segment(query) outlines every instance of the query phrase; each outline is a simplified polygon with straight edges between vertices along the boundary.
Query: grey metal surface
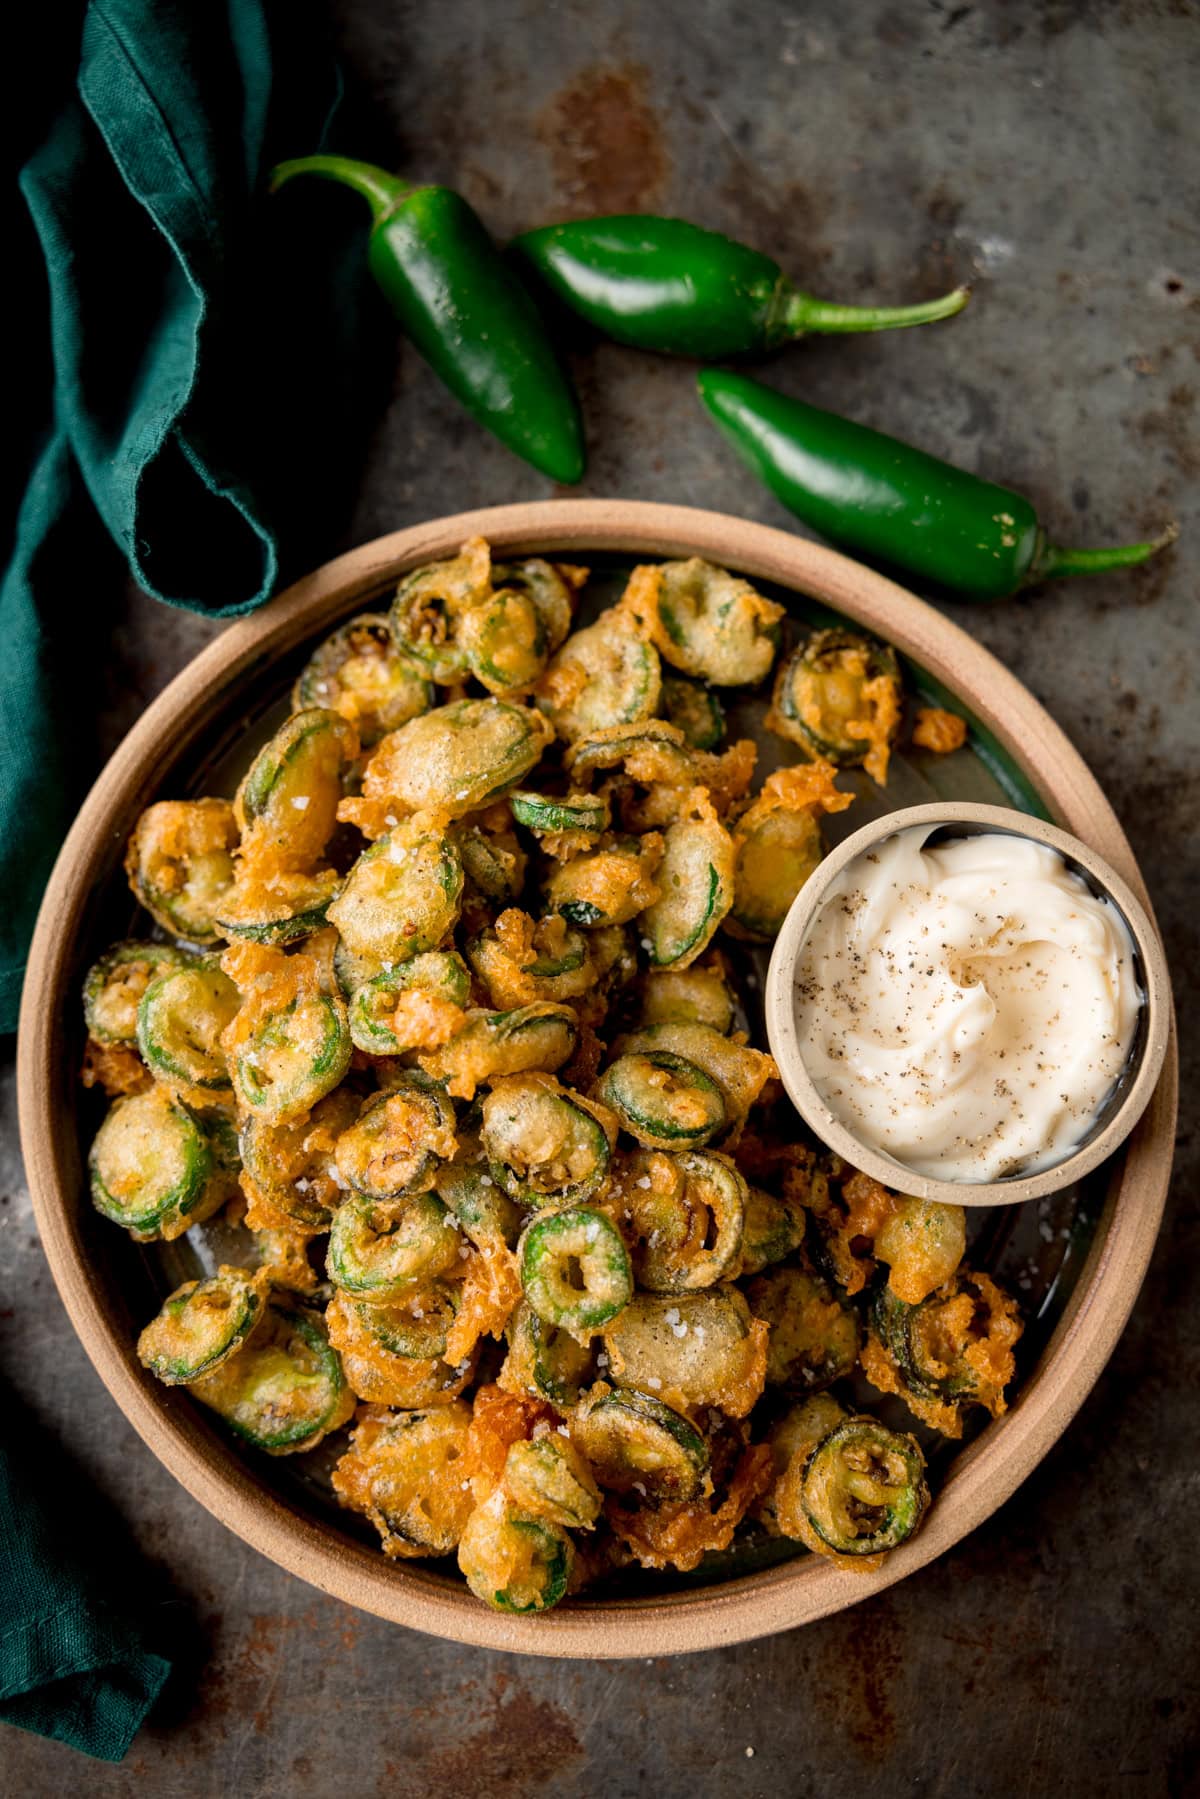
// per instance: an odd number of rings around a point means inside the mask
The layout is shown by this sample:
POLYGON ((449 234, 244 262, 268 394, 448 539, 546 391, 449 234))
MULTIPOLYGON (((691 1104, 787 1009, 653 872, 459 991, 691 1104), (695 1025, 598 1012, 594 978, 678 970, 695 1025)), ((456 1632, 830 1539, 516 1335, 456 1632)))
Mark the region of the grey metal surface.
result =
MULTIPOLYGON (((189 1500, 133 1436, 90 1368, 61 1310, 33 1229, 7 1088, 0 1186, 0 1340, 9 1377, 128 1524, 172 1629, 192 1638, 178 1677, 121 1769, 86 1766, 61 1746, 0 1730, 4 1790, 41 1795, 86 1785, 96 1795, 558 1795, 843 1794, 1181 1793, 1195 1788, 1200 1737, 1197 1550, 1200 1222, 1196 1193, 1197 838, 1200 833, 1200 654, 1197 625, 1200 344, 1200 11, 1186 0, 962 5, 850 0, 731 7, 718 0, 442 0, 436 7, 336 0, 343 51, 410 169, 460 185, 501 233, 576 210, 672 210, 760 243, 821 293, 900 300, 973 279, 972 309, 952 325, 888 338, 811 343, 776 359, 768 378, 1028 491, 1064 540, 1119 541, 1179 517, 1185 536, 1175 553, 1144 570, 954 614, 1029 683, 1093 765, 1134 842, 1169 944, 1184 1037, 1184 1110, 1172 1200, 1150 1276, 1119 1349, 1074 1425, 1013 1501, 958 1549, 908 1582, 829 1621, 780 1638, 687 1660, 587 1667, 456 1650, 350 1612, 269 1565, 189 1500)), ((584 493, 680 501, 788 523, 703 423, 687 367, 600 346, 578 363, 593 451, 584 493)), ((356 520, 334 550, 423 517, 476 504, 543 496, 548 486, 464 421, 411 353, 397 351, 394 394, 370 450, 356 520)), ((108 747, 214 629, 131 595, 108 669, 103 727, 108 747)))

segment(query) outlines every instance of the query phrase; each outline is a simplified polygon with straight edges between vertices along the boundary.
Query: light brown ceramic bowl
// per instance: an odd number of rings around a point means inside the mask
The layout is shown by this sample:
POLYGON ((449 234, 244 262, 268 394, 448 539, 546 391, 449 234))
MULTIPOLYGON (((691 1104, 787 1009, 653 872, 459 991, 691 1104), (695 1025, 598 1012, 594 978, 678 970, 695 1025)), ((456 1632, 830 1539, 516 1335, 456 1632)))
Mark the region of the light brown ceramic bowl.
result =
MULTIPOLYGON (((877 573, 793 535, 698 510, 618 501, 567 500, 484 510, 406 529, 343 556, 296 584, 258 615, 234 624, 187 667, 141 718, 98 779, 67 838, 47 890, 30 956, 19 1045, 20 1117, 26 1167, 48 1262, 82 1342, 117 1403, 154 1453, 194 1496, 247 1542, 306 1580, 353 1605, 433 1635, 502 1650, 587 1658, 689 1652, 760 1636, 819 1618, 898 1581, 951 1547, 1006 1500, 1058 1437, 1093 1385, 1123 1328, 1151 1254, 1167 1188, 1176 1108, 1176 1062, 1172 1043, 1150 1107, 1109 1168, 1098 1218, 1068 1302, 1009 1413, 955 1455, 922 1530, 872 1575, 845 1574, 813 1555, 709 1587, 661 1596, 581 1600, 534 1620, 495 1614, 434 1568, 392 1563, 268 1481, 182 1392, 162 1387, 139 1366, 134 1347, 146 1295, 124 1291, 87 1198, 79 1123, 77 984, 88 957, 100 949, 96 911, 104 891, 118 885, 121 846, 140 808, 171 788, 173 772, 220 728, 233 733, 240 697, 276 661, 378 596, 408 567, 453 553, 466 536, 482 532, 500 555, 556 553, 576 562, 597 551, 640 558, 697 554, 835 608, 887 639, 960 699, 1057 821, 1101 854, 1145 903, 1139 872, 1116 818, 1085 764, 1047 714, 1005 668, 941 615, 877 573)), ((133 1251, 120 1237, 121 1267, 133 1251)))
POLYGON ((1148 1105, 1161 1075, 1171 1029, 1170 984, 1160 939, 1138 898, 1105 860, 1076 837, 1045 822, 1006 808, 953 801, 906 808, 870 822, 831 850, 797 896, 779 934, 770 961, 765 999, 766 1022, 771 1050, 792 1103, 819 1138, 842 1157, 886 1185, 926 1200, 974 1206, 995 1206, 1036 1200, 1078 1181, 1109 1159, 1127 1138, 1148 1105), (946 1181, 913 1172, 886 1154, 862 1143, 827 1106, 808 1073, 798 1043, 793 990, 796 964, 809 931, 839 876, 855 859, 901 831, 923 828, 953 836, 988 831, 1031 839, 1055 849, 1098 896, 1110 899, 1126 922, 1136 951, 1136 976, 1144 996, 1135 1039, 1123 1073, 1080 1146, 1050 1167, 1032 1175, 975 1183, 946 1181))

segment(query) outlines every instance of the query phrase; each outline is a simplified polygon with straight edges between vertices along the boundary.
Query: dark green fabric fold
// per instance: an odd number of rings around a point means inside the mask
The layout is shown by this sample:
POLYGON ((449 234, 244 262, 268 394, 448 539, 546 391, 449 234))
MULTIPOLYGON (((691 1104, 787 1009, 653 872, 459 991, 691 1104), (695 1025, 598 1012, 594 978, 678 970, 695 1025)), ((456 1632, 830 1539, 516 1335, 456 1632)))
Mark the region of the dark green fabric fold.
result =
MULTIPOLYGON (((20 465, 0 499, 0 531, 8 537, 0 609, 0 1031, 14 1026, 27 943, 47 874, 71 813, 96 771, 95 714, 114 660, 112 638, 130 577, 165 602, 226 618, 262 604, 279 581, 332 552, 378 401, 391 327, 363 277, 365 222, 330 194, 265 196, 264 177, 274 161, 321 147, 341 91, 319 0, 66 0, 20 12, 10 66, 20 70, 33 129, 0 120, 7 189, 0 210, 10 247, 4 271, 22 336, 8 348, 17 373, 5 433, 20 465)), ((59 1508, 66 1487, 45 1478, 46 1452, 13 1440, 0 1405, 0 1720, 117 1761, 166 1681, 171 1658, 148 1635, 137 1601, 143 1576, 112 1577, 121 1531, 98 1529, 91 1494, 59 1508)))
POLYGON ((5 1402, 6 1420, 0 1448, 0 1721, 53 1738, 100 1759, 119 1762, 170 1674, 171 1662, 150 1645, 137 1601, 110 1588, 116 1559, 92 1504, 80 1504, 78 1471, 69 1471, 36 1430, 14 1422, 11 1402, 5 1402))
POLYGON ((283 577, 328 553, 351 487, 378 380, 369 367, 380 320, 361 275, 364 223, 320 194, 267 200, 263 180, 274 160, 322 145, 341 92, 320 6, 307 0, 91 0, 84 12, 76 78, 19 177, 33 232, 8 279, 45 292, 53 388, 42 391, 40 423, 16 435, 42 441, 17 513, 12 556, 0 593, 0 1031, 13 1027, 26 947, 42 888, 72 809, 95 770, 86 727, 91 707, 80 664, 95 668, 127 575, 163 601, 225 618, 259 606, 283 577), (70 554, 89 506, 115 553, 70 554))

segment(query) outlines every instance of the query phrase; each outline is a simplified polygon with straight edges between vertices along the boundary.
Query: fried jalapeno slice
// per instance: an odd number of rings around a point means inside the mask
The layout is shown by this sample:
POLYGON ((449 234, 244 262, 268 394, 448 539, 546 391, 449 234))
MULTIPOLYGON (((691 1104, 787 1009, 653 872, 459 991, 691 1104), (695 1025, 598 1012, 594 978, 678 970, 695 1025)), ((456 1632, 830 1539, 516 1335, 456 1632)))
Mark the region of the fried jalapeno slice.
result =
POLYGON ((779 622, 784 616, 784 607, 763 597, 744 579, 696 557, 665 563, 655 570, 657 587, 651 618, 653 638, 664 659, 684 673, 719 686, 753 685, 764 679, 773 664, 779 641, 779 622))
POLYGON ((717 819, 703 790, 695 790, 683 807, 683 815, 668 827, 663 838, 663 857, 654 875, 661 896, 642 911, 641 928, 652 967, 686 968, 702 954, 734 902, 736 854, 731 835, 717 819))
POLYGON ((355 1408, 355 1398, 344 1379, 338 1355, 329 1342, 323 1319, 313 1311, 277 1300, 271 1302, 259 1327, 233 1356, 188 1385, 193 1395, 219 1414, 238 1436, 271 1456, 309 1450, 348 1420, 355 1408))
POLYGON ((885 784, 891 747, 900 726, 902 689, 898 662, 891 647, 843 627, 815 631, 792 652, 778 673, 767 728, 800 746, 809 757, 826 759, 838 767, 861 765, 878 784, 885 784))
POLYGON ((568 1437, 545 1429, 545 1433, 510 1445, 502 1482, 519 1511, 565 1528, 591 1530, 601 1512, 601 1494, 586 1461, 568 1437))
POLYGON ((171 1086, 220 1092, 229 1090, 231 1078, 222 1038, 240 1007, 239 991, 214 959, 166 967, 145 989, 137 1012, 137 1041, 140 1054, 154 1076, 171 1086))
POLYGON ((551 660, 535 689, 535 702, 551 722, 558 736, 570 743, 612 726, 633 724, 655 717, 661 697, 661 665, 658 652, 628 611, 612 607, 591 626, 575 632, 551 660))
POLYGON ((333 1152, 339 1172, 354 1190, 372 1201, 392 1201, 433 1188, 438 1163, 452 1158, 456 1144, 454 1107, 437 1086, 417 1073, 408 1070, 393 1089, 368 1099, 355 1123, 338 1138, 333 1152))
MULTIPOLYGON (((393 807, 398 815, 435 810, 457 819, 483 807, 521 781, 538 760, 553 734, 540 713, 529 707, 496 698, 458 700, 435 709, 389 733, 376 748, 367 765, 363 781, 363 800, 393 807)), ((357 816, 355 802, 346 802, 343 815, 357 816)))
MULTIPOLYGON (((359 1398, 371 1404, 393 1406, 405 1411, 445 1406, 458 1399, 473 1377, 476 1358, 471 1354, 454 1364, 449 1363, 440 1352, 416 1355, 388 1347, 385 1341, 417 1343, 426 1316, 426 1301, 440 1310, 440 1302, 431 1298, 431 1289, 423 1286, 400 1298, 383 1303, 359 1301, 339 1290, 329 1302, 325 1316, 331 1343, 339 1353, 346 1382, 359 1398)), ((440 1333, 436 1328, 428 1334, 432 1339, 440 1333)))
POLYGON ((710 1449, 704 1437, 687 1418, 648 1392, 633 1390, 613 1391, 601 1385, 577 1408, 570 1421, 571 1438, 585 1458, 601 1488, 621 1495, 639 1490, 648 1503, 686 1501, 703 1493, 710 1464, 710 1449))
POLYGON ((148 985, 167 972, 183 966, 190 959, 186 951, 169 944, 129 940, 114 945, 93 964, 85 978, 83 996, 85 1020, 90 1038, 99 1044, 136 1046, 138 1009, 148 985))
POLYGON ((740 1261, 747 1187, 731 1160, 718 1154, 693 1151, 671 1154, 640 1149, 623 1159, 617 1178, 622 1207, 634 1234, 633 1263, 639 1285, 653 1292, 672 1293, 700 1290, 734 1273, 740 1261))
POLYGON ((745 1417, 762 1393, 765 1381, 768 1327, 752 1317, 744 1296, 734 1287, 725 1283, 702 1290, 667 1296, 637 1294, 604 1331, 604 1344, 615 1385, 662 1394, 669 1403, 691 1410, 703 1406, 718 1407, 730 1417, 745 1417))
POLYGON ((351 1446, 332 1471, 332 1484, 341 1504, 366 1516, 379 1532, 384 1553, 391 1558, 449 1555, 455 1550, 475 1502, 461 1472, 471 1417, 470 1408, 462 1400, 427 1410, 388 1411, 374 1408, 364 1414, 351 1435, 351 1446))
POLYGON ((607 830, 611 821, 611 806, 606 796, 572 791, 558 797, 524 789, 513 791, 509 796, 509 804, 516 822, 537 835, 544 836, 569 832, 591 837, 599 837, 607 830))
POLYGON ((336 711, 355 725, 363 749, 373 747, 382 736, 429 709, 435 701, 431 682, 416 673, 395 649, 387 617, 369 613, 356 616, 321 643, 297 681, 291 698, 294 712, 318 707, 336 711))
POLYGON ((881 1390, 898 1393, 917 1417, 949 1437, 961 1437, 963 1413, 970 1404, 981 1404, 995 1417, 1006 1409, 1005 1389, 1015 1374, 1014 1348, 1023 1328, 1015 1301, 989 1276, 962 1268, 918 1305, 906 1305, 888 1284, 877 1289, 871 1309, 871 1333, 863 1352, 863 1369, 868 1379, 881 1390))
POLYGON ((551 1075, 532 1073, 497 1079, 482 1103, 481 1141, 492 1177, 508 1195, 526 1205, 536 1207, 574 1205, 588 1198, 606 1181, 616 1127, 602 1110, 580 1096, 567 1092, 551 1075))
POLYGON ((837 812, 852 803, 853 796, 836 788, 833 764, 819 759, 805 765, 777 770, 768 777, 761 792, 740 814, 733 831, 737 859, 729 927, 732 934, 754 941, 770 941, 777 935, 797 894, 818 866, 826 852, 817 820, 818 812, 837 812))
POLYGON ((526 1226, 518 1245, 521 1280, 527 1302, 544 1322, 584 1338, 611 1322, 629 1303, 633 1293, 633 1277, 628 1253, 618 1230, 602 1211, 575 1206, 538 1215, 526 1226))
POLYGON ((126 849, 125 867, 132 891, 147 912, 167 931, 197 945, 213 943, 222 935, 215 916, 232 885, 238 830, 233 808, 225 799, 204 798, 193 801, 159 801, 142 812, 126 849))
POLYGON ((542 1319, 527 1300, 521 1301, 510 1319, 507 1334, 509 1350, 498 1381, 504 1391, 529 1395, 565 1411, 578 1403, 585 1388, 594 1380, 596 1371, 595 1353, 589 1341, 581 1341, 565 1328, 542 1319))
POLYGON ((556 1605, 566 1592, 574 1561, 574 1545, 564 1529, 552 1522, 523 1514, 502 1486, 470 1514, 458 1545, 458 1564, 473 1594, 499 1611, 521 1614, 540 1613, 556 1605))
POLYGON ((505 1012, 468 1011, 465 1026, 445 1047, 419 1057, 422 1068, 456 1098, 473 1099, 478 1086, 505 1075, 533 1071, 554 1072, 573 1055, 578 1035, 578 1019, 569 1006, 537 1002, 505 1012))
POLYGON ((745 1293, 752 1313, 770 1326, 766 1378, 769 1385, 800 1393, 818 1390, 852 1374, 857 1364, 862 1329, 857 1311, 820 1277, 799 1266, 774 1267, 749 1282, 745 1293))
POLYGON ((597 1086, 598 1097, 611 1109, 624 1129, 647 1147, 699 1146, 708 1141, 726 1123, 726 1112, 721 1090, 699 1066, 665 1049, 623 1053, 605 1072, 597 1086))
POLYGON ((367 980, 353 991, 349 1005, 349 1028, 354 1047, 374 1056, 394 1056, 419 1048, 434 1048, 449 1040, 461 1026, 470 995, 470 973, 456 951, 432 951, 416 955, 412 959, 367 980))
POLYGON ((400 580, 387 618, 395 653, 416 673, 438 684, 452 684, 466 673, 466 660, 458 635, 459 622, 466 612, 485 601, 491 589, 491 550, 484 539, 476 537, 464 543, 458 556, 416 568, 400 580))
POLYGON ((233 807, 242 831, 242 857, 274 869, 305 872, 321 856, 333 832, 346 775, 359 753, 356 728, 340 713, 326 708, 311 708, 291 715, 256 757, 239 788, 233 807))
POLYGON ((186 1385, 211 1372, 239 1350, 261 1318, 266 1301, 266 1277, 223 1265, 215 1276, 184 1284, 168 1297, 156 1318, 142 1331, 136 1348, 140 1362, 166 1385, 186 1385))
POLYGON ((735 1001, 727 966, 718 954, 715 958, 693 963, 684 968, 653 968, 645 975, 641 990, 639 1023, 644 1026, 661 1023, 703 1023, 726 1036, 733 1028, 736 1016, 735 1001))
POLYGON ((383 1205, 360 1195, 345 1201, 334 1215, 328 1243, 327 1267, 330 1279, 347 1294, 375 1302, 399 1298, 447 1273, 458 1264, 461 1239, 452 1216, 434 1193, 425 1192, 383 1205))
POLYGON ((455 923, 461 905, 464 876, 459 851, 445 831, 424 828, 420 821, 399 827, 374 842, 357 861, 327 915, 349 952, 361 958, 371 958, 386 968, 438 948, 455 923))
POLYGON ((656 873, 663 856, 663 838, 655 832, 639 838, 622 835, 613 836, 552 870, 544 886, 547 909, 560 914, 571 923, 585 929, 598 929, 628 923, 661 895, 656 873))
POLYGON ((310 1233, 326 1230, 344 1195, 345 1179, 336 1165, 335 1148, 338 1138, 356 1122, 362 1105, 359 1095, 341 1086, 296 1117, 279 1121, 250 1115, 240 1131, 240 1148, 244 1174, 253 1190, 251 1211, 258 1196, 270 1207, 310 1233))
POLYGON ((706 751, 717 749, 725 734, 724 710, 718 697, 709 687, 697 681, 673 675, 664 677, 662 684, 662 710, 667 720, 679 730, 690 747, 706 751))
POLYGON ((241 1102, 248 1112, 271 1119, 288 1119, 309 1108, 337 1086, 348 1069, 352 1050, 344 1002, 334 996, 318 993, 299 993, 292 998, 281 1013, 265 1018, 237 1048, 234 1061, 235 1085, 241 1102))
POLYGON ((168 1242, 209 1217, 232 1196, 237 1181, 234 1172, 215 1150, 212 1137, 191 1110, 174 1100, 166 1088, 157 1086, 116 1102, 109 1111, 90 1149, 89 1172, 92 1203, 100 1213, 126 1229, 138 1242, 158 1238, 168 1242))
POLYGON ((870 1417, 856 1417, 839 1424, 818 1444, 806 1464, 801 1491, 806 1520, 821 1544, 839 1556, 870 1557, 893 1549, 914 1533, 930 1504, 923 1454, 913 1437, 889 1430, 870 1417))
POLYGON ((618 1056, 641 1055, 652 1057, 663 1053, 679 1057, 700 1070, 721 1094, 727 1124, 743 1120, 769 1079, 777 1073, 771 1056, 731 1039, 707 1024, 672 1021, 646 1026, 616 1041, 618 1056))

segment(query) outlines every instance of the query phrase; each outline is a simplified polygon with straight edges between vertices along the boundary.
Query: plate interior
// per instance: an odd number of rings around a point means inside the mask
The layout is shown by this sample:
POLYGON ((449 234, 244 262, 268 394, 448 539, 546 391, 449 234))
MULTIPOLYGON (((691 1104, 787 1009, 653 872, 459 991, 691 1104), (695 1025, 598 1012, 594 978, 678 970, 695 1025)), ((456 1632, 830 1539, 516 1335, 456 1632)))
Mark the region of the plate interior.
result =
MULTIPOLYGON (((973 1266, 996 1274, 1017 1298, 1026 1330, 1017 1350, 1017 1388, 1038 1361, 1074 1289, 1095 1232, 1112 1167, 1032 1205, 967 1210, 968 1256, 973 1266)), ((248 1261, 245 1237, 214 1219, 171 1244, 137 1245, 93 1212, 87 1197, 85 1166, 88 1145, 104 1114, 104 1097, 74 1087, 85 1037, 81 1007, 63 1022, 66 1054, 61 1060, 60 1116, 76 1123, 78 1223, 90 1264, 117 1326, 132 1339, 172 1289, 225 1263, 248 1261)), ((822 831, 831 845, 878 815, 941 799, 1004 805, 1044 819, 1052 816, 1027 777, 952 691, 903 656, 907 709, 919 704, 943 705, 968 717, 968 742, 946 757, 907 748, 893 757, 886 791, 858 771, 843 772, 841 784, 856 791, 854 806, 823 821, 822 831)), ((202 736, 160 764, 152 790, 139 798, 232 795, 253 754, 286 716, 292 682, 329 626, 277 661, 257 665, 221 695, 202 736)), ((329 1480, 330 1469, 346 1445, 344 1430, 307 1455, 273 1459, 229 1438, 229 1451, 250 1465, 262 1483, 343 1537, 376 1546, 377 1537, 367 1522, 338 1508, 329 1480)), ((709 1555, 693 1574, 639 1570, 605 1582, 596 1596, 648 1598, 718 1584, 809 1554, 800 1546, 746 1527, 728 1551, 709 1555)), ((149 935, 120 870, 125 838, 136 811, 111 846, 108 870, 92 891, 78 939, 75 993, 91 960, 120 936, 149 935)), ((915 1422, 898 1400, 882 1397, 863 1382, 860 1398, 889 1425, 914 1431, 926 1448, 935 1497, 955 1456, 987 1422, 968 1423, 963 1443, 949 1443, 915 1422)), ((771 683, 727 706, 728 737, 751 736, 759 746, 758 778, 795 759, 790 746, 762 729, 771 683)), ((765 1044, 761 1000, 769 950, 722 939, 738 973, 742 1004, 754 1041, 765 1044)), ((583 624, 619 596, 633 562, 620 556, 595 554, 578 621, 583 624)), ((854 622, 793 590, 758 581, 759 590, 784 603, 798 627, 854 622)), ((387 607, 391 587, 360 594, 343 616, 387 607)), ((452 1562, 424 1564, 435 1578, 462 1585, 452 1562)), ((173 1404, 194 1404, 182 1390, 169 1396, 173 1404)))

